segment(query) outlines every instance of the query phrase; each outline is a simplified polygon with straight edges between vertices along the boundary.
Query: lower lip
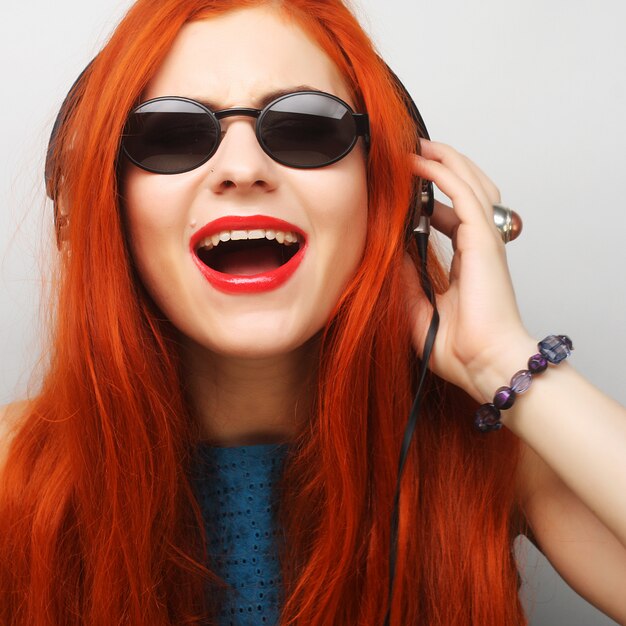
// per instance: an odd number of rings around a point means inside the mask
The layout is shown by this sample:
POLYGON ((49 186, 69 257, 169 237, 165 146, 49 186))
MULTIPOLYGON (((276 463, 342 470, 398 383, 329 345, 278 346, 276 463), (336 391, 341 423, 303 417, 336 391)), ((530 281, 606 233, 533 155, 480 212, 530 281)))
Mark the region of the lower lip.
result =
POLYGON ((192 253, 194 261, 204 276, 213 287, 225 293, 233 294, 260 293, 276 289, 285 283, 293 274, 303 260, 307 244, 303 244, 298 251, 288 262, 272 271, 251 275, 236 275, 219 272, 202 263, 195 253, 192 253))

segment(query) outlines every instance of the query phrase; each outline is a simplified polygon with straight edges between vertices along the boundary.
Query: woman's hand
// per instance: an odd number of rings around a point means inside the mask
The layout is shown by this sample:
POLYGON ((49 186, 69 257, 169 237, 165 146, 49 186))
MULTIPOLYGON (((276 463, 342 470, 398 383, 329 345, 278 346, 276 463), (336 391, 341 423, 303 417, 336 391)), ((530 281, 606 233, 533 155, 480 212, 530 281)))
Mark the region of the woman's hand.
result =
MULTIPOLYGON (((504 244, 493 220, 493 203, 500 203, 500 192, 491 180, 470 160, 447 145, 421 139, 422 156, 412 155, 415 175, 431 181, 452 200, 452 208, 436 201, 431 225, 451 238, 454 252, 450 270, 450 285, 447 291, 437 297, 440 325, 429 366, 438 375, 464 389, 479 402, 488 401, 495 390, 493 381, 498 374, 498 360, 517 346, 528 358, 535 343, 526 332, 521 321, 507 265, 504 244)), ((421 355, 432 309, 421 287, 415 266, 407 253, 405 261, 405 269, 415 349, 421 355)), ((496 386, 504 385, 516 370, 512 370, 496 386)), ((526 363, 522 360, 516 369, 522 369, 526 363)), ((500 368, 505 372, 508 364, 500 368)))

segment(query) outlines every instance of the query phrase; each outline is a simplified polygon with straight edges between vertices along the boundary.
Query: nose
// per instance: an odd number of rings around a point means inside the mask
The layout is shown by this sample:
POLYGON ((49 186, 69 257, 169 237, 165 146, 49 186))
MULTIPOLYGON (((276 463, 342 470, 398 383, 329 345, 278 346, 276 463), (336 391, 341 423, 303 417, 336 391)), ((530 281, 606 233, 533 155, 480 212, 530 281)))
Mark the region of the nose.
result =
POLYGON ((218 194, 230 189, 242 192, 255 190, 260 191, 270 191, 276 188, 277 182, 276 173, 276 164, 263 150, 259 144, 255 132, 254 119, 242 116, 237 116, 221 120, 222 139, 216 152, 207 164, 209 168, 208 180, 211 190, 218 194))

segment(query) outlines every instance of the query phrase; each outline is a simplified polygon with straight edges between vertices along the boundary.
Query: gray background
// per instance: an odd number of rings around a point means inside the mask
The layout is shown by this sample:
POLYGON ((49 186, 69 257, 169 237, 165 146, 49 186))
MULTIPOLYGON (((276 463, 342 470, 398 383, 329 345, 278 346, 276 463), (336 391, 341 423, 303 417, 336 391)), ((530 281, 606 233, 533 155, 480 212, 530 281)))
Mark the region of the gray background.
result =
MULTIPOLYGON (((357 11, 383 54, 414 95, 434 140, 450 144, 473 159, 501 189, 504 202, 522 213, 526 227, 522 238, 507 248, 519 303, 528 330, 539 338, 556 331, 569 334, 577 347, 571 363, 603 390, 626 405, 624 374, 626 300, 623 275, 626 258, 622 239, 626 224, 623 190, 626 165, 626 45, 622 27, 626 20, 626 5, 619 0, 447 0, 358 0, 357 11)), ((3 94, 0 127, 0 405, 25 394, 31 370, 38 357, 39 295, 55 251, 51 239, 51 208, 44 196, 42 177, 44 149, 56 111, 74 79, 99 48, 131 2, 127 0, 58 0, 54 3, 34 0, 4 8, 0 28, 3 94)), ((590 626, 614 624, 567 587, 538 552, 522 539, 517 550, 527 569, 523 596, 534 626, 590 626)))

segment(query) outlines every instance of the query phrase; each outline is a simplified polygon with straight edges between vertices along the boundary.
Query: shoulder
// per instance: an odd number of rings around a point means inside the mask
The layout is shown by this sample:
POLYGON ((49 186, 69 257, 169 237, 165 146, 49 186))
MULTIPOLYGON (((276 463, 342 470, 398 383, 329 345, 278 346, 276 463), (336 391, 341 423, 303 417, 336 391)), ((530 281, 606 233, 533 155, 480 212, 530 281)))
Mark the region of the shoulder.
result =
POLYGON ((0 407, 0 474, 2 471, 14 433, 15 428, 22 416, 24 416, 30 405, 30 401, 20 401, 5 405, 0 407))

